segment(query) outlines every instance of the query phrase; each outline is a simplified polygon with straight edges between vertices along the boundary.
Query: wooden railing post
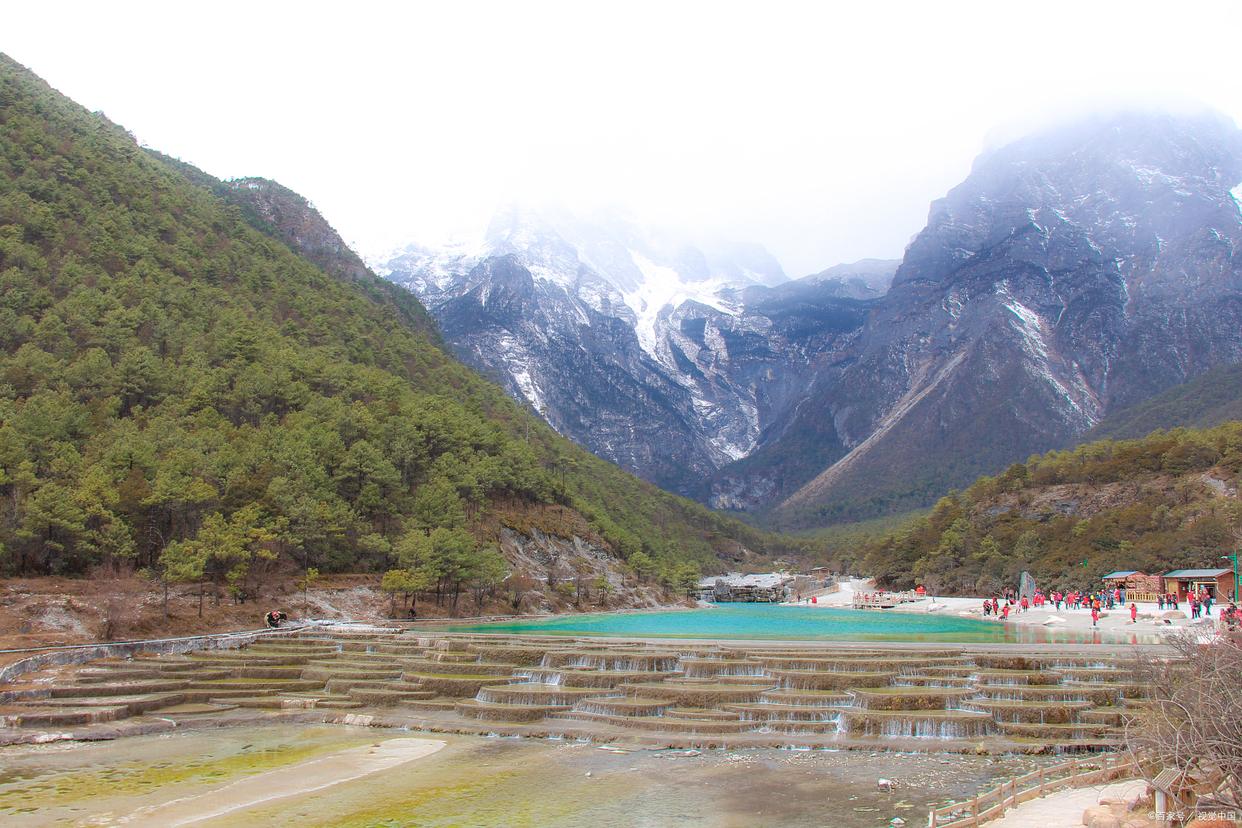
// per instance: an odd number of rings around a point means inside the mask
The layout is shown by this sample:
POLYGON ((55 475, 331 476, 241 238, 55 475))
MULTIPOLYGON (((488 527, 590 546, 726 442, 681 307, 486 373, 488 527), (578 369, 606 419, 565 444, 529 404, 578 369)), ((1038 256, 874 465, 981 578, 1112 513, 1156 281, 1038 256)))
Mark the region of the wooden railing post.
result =
POLYGON ((950 806, 943 809, 949 812, 949 818, 943 822, 939 819, 938 808, 929 811, 928 828, 968 828, 976 828, 986 823, 982 816, 986 810, 989 819, 1003 816, 1007 810, 1018 805, 1022 794, 1035 792, 1042 796, 1054 790, 1077 787, 1081 783, 1087 784, 1110 778, 1115 778, 1132 768, 1141 774, 1141 765, 1134 757, 1102 756, 1085 764, 1076 758, 1003 781, 990 790, 975 794, 969 803, 969 817, 961 816, 961 810, 950 806), (1039 786, 1020 789, 1022 784, 1036 781, 1039 786), (994 805, 987 805, 994 796, 997 801, 994 805))
POLYGON ((928 823, 928 828, 936 828, 937 820, 937 809, 934 807, 932 807, 929 812, 928 823))

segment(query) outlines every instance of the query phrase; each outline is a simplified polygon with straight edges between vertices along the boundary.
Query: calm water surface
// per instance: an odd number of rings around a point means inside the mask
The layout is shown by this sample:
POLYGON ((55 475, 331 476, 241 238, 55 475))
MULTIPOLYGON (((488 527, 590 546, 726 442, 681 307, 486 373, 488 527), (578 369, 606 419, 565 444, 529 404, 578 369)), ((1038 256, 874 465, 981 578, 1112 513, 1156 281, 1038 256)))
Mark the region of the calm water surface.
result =
POLYGON ((1129 637, 1097 631, 1048 628, 990 622, 952 616, 762 604, 716 604, 709 609, 615 614, 587 614, 447 627, 448 631, 653 638, 658 637, 714 639, 825 640, 963 643, 1129 643, 1129 637))

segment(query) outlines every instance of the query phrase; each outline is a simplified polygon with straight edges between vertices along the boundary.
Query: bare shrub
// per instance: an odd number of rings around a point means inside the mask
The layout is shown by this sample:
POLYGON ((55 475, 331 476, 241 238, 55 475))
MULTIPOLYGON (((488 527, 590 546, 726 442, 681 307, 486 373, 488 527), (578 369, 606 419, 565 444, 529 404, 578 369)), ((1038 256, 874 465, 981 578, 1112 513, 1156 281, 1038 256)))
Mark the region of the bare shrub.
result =
POLYGON ((1152 775, 1172 768, 1190 780, 1198 780, 1209 795, 1211 804, 1229 810, 1242 811, 1242 642, 1235 638, 1223 637, 1204 644, 1193 632, 1170 637, 1168 642, 1174 652, 1171 658, 1144 658, 1137 667, 1138 678, 1152 686, 1151 697, 1139 707, 1139 714, 1129 719, 1126 726, 1126 746, 1152 775))
POLYGON ((129 601, 120 596, 111 596, 105 606, 97 638, 101 641, 113 641, 118 639, 132 623, 134 613, 129 601))

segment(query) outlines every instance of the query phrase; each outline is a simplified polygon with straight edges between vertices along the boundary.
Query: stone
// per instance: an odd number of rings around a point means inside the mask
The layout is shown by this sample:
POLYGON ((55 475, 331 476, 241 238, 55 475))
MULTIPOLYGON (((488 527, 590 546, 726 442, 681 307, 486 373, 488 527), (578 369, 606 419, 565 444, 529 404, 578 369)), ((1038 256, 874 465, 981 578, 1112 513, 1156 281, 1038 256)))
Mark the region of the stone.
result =
POLYGON ((1106 813, 1093 817, 1087 825, 1087 828, 1121 828, 1121 819, 1111 813, 1106 813))
POLYGON ((1092 826, 1095 819, 1106 816, 1111 817, 1112 815, 1111 810, 1105 806, 1099 805, 1093 805, 1085 809, 1082 816, 1082 824, 1085 826, 1092 826))

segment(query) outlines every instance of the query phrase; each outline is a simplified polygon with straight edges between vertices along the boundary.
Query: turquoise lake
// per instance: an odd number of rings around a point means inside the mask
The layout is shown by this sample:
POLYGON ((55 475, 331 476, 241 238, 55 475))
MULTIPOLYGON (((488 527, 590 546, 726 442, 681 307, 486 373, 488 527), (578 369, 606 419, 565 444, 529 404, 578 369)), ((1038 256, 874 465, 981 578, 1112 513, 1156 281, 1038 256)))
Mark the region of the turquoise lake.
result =
POLYGON ((738 603, 717 605, 704 609, 607 614, 585 614, 443 627, 450 632, 481 632, 549 635, 654 638, 812 640, 890 641, 961 643, 1117 643, 1128 639, 1090 631, 1011 625, 956 617, 877 611, 738 603))

